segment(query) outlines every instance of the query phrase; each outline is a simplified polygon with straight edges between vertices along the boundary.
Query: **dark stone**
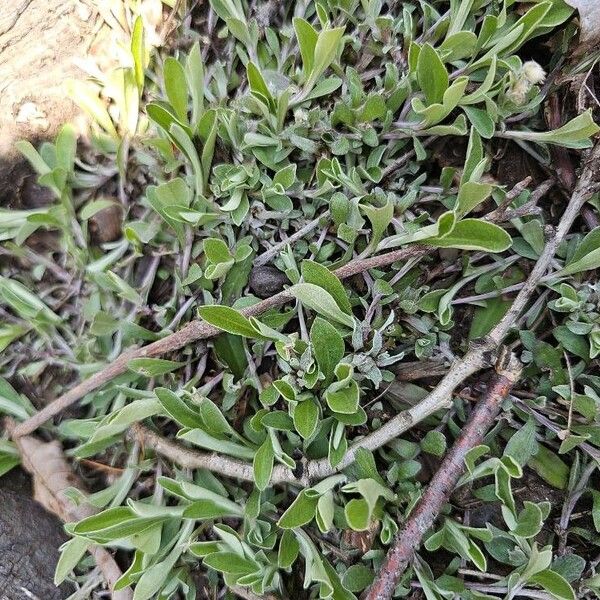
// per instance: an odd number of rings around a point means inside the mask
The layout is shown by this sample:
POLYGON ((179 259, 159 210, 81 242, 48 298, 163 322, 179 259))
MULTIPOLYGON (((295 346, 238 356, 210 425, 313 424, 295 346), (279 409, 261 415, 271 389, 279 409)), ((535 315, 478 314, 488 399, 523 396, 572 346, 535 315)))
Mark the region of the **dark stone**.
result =
POLYGON ((69 584, 64 584, 58 588, 53 583, 54 570, 59 557, 58 547, 68 539, 61 522, 53 515, 47 512, 31 498, 29 478, 17 469, 0 478, 0 556, 0 600, 18 600, 36 597, 45 600, 64 600, 74 591, 69 584))
POLYGON ((250 274, 249 285, 252 292, 258 297, 263 299, 268 298, 282 291, 285 284, 290 282, 288 277, 278 269, 272 266, 267 265, 253 268, 250 274))
POLYGON ((121 206, 116 199, 114 204, 99 211, 89 219, 89 230, 93 243, 98 244, 110 242, 118 240, 122 234, 123 211, 121 206))

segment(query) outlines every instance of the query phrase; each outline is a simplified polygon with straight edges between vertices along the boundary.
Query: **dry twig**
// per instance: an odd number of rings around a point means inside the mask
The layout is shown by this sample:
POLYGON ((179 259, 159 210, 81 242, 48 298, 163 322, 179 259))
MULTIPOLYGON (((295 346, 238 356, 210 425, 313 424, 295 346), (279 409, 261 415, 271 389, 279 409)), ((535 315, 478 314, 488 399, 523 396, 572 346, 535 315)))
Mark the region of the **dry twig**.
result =
MULTIPOLYGON (((37 413, 16 427, 13 434, 17 437, 31 433, 51 418, 64 410, 88 394, 126 371, 129 361, 136 358, 146 358, 157 357, 179 349, 193 342, 211 338, 223 332, 217 328, 199 319, 190 322, 178 331, 144 347, 128 349, 107 366, 50 403, 37 413)), ((345 279, 371 269, 384 267, 399 261, 434 253, 438 250, 434 247, 415 244, 404 248, 363 259, 356 259, 337 269, 335 273, 338 278, 345 279)), ((246 317, 257 316, 272 308, 279 307, 294 298, 287 290, 283 291, 242 311, 246 317)), ((501 213, 496 213, 493 220, 504 218, 501 213)))
MULTIPOLYGON (((189 323, 176 332, 146 346, 139 348, 131 348, 121 354, 117 359, 52 402, 30 418, 15 427, 12 437, 17 437, 31 433, 48 420, 61 412, 88 394, 126 371, 128 363, 133 359, 157 357, 179 349, 193 342, 210 338, 223 332, 219 329, 197 318, 189 323)), ((336 270, 335 273, 341 280, 371 269, 386 266, 398 261, 434 252, 436 249, 426 246, 414 245, 409 247, 367 258, 352 261, 336 270)), ((285 290, 242 311, 246 317, 257 316, 272 308, 278 307, 293 299, 292 294, 285 290)))
MULTIPOLYGON (((453 390, 467 378, 489 364, 502 341, 514 325, 552 261, 558 245, 566 236, 581 208, 596 190, 596 171, 600 157, 600 144, 587 154, 581 176, 554 235, 550 235, 545 248, 507 313, 486 338, 473 346, 464 357, 453 365, 435 388, 423 401, 398 414, 379 429, 356 441, 348 450, 343 460, 333 469, 326 458, 307 462, 299 479, 282 469, 274 473, 273 484, 278 482, 275 476, 281 477, 280 483, 286 482, 302 484, 324 478, 352 464, 358 448, 376 450, 401 434, 418 422, 449 405, 453 390)), ((144 347, 127 351, 104 369, 70 390, 13 430, 13 438, 27 434, 87 394, 126 371, 128 362, 133 358, 158 356, 177 349, 197 340, 210 338, 220 333, 219 329, 200 320, 194 320, 177 332, 144 347)), ((229 463, 232 459, 194 452, 154 434, 148 444, 176 461, 185 460, 187 465, 210 468, 205 465, 218 464, 217 470, 222 473, 239 473, 246 479, 248 465, 229 463)), ((368 258, 354 260, 336 270, 336 274, 341 280, 365 271, 436 251, 428 246, 416 245, 368 258)), ((286 290, 243 311, 246 316, 255 316, 293 299, 292 295, 286 290)))
POLYGON ((484 436, 498 414, 502 403, 519 377, 520 365, 514 356, 509 355, 508 365, 500 365, 484 396, 477 404, 467 423, 451 449, 447 454, 432 479, 427 489, 411 513, 388 553, 384 562, 375 580, 365 596, 365 600, 385 600, 391 598, 398 581, 411 561, 422 540, 425 533, 430 529, 453 490, 464 470, 464 461, 467 454, 471 449, 482 443, 484 436))

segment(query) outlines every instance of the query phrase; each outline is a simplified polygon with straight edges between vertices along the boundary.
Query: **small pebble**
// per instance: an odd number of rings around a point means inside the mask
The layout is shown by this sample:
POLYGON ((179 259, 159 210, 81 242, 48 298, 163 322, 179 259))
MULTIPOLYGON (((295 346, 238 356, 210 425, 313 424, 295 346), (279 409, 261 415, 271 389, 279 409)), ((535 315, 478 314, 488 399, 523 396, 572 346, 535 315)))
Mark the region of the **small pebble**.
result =
POLYGON ((267 265, 253 268, 250 275, 249 284, 251 291, 258 297, 264 299, 272 296, 283 290, 284 285, 289 282, 288 277, 278 269, 272 266, 267 265))

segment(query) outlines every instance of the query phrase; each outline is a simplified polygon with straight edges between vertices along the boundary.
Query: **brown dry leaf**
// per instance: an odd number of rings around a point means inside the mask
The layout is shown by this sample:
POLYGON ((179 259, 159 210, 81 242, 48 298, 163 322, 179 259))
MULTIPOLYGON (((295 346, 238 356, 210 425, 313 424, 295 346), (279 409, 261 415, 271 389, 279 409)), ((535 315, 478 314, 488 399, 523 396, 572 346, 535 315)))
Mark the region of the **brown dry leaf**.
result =
POLYGON ((576 54, 580 54, 598 47, 600 40, 600 3, 596 0, 565 0, 568 5, 578 10, 580 23, 580 33, 579 46, 576 54))

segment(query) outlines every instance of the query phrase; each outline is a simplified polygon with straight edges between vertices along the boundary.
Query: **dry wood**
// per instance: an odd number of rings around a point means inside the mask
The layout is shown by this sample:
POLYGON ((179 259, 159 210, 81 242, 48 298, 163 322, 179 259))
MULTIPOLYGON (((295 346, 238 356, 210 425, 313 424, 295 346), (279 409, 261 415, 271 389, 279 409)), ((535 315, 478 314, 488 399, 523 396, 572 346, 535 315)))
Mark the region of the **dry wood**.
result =
MULTIPOLYGON (((554 257, 558 244, 564 239, 582 207, 597 189, 597 172, 600 167, 600 145, 597 144, 586 156, 581 176, 554 235, 550 235, 545 247, 530 275, 506 314, 485 339, 472 347, 463 358, 454 364, 435 388, 423 401, 398 414, 380 428, 352 444, 340 464, 334 470, 326 458, 307 462, 300 478, 285 476, 287 481, 304 485, 306 481, 322 479, 346 467, 353 462, 357 448, 376 450, 428 416, 449 405, 452 393, 456 386, 488 364, 504 338, 508 333, 527 304, 554 257)), ((87 394, 125 371, 131 358, 157 356, 182 347, 192 342, 219 334, 220 330, 200 320, 194 320, 177 332, 145 347, 128 350, 104 369, 76 386, 32 417, 14 428, 13 437, 27 434, 87 394)), ((372 257, 352 261, 334 272, 342 279, 367 270, 433 252, 432 248, 417 245, 372 257)), ((148 445, 153 445, 158 452, 169 452, 174 461, 185 460, 190 467, 196 459, 198 467, 216 463, 206 453, 196 453, 163 438, 153 436, 148 445)), ((293 298, 288 291, 284 291, 243 311, 246 316, 256 316, 293 298)), ((218 471, 226 474, 229 470, 221 468, 228 457, 220 457, 218 471)), ((237 471, 245 475, 247 471, 236 464, 237 471)))
MULTIPOLYGON (((75 505, 66 492, 73 487, 85 492, 85 486, 71 469, 64 456, 60 443, 56 441, 45 443, 33 436, 20 436, 15 443, 20 454, 23 468, 32 475, 35 499, 49 511, 55 514, 66 523, 78 521, 97 512, 94 508, 86 504, 75 505)), ((90 545, 88 551, 93 557, 111 591, 122 573, 114 559, 106 549, 100 546, 90 545)), ((130 600, 134 597, 130 587, 112 593, 113 600, 130 600)), ((15 426, 14 421, 5 419, 6 429, 10 434, 15 426)))
POLYGON ((520 375, 520 366, 514 356, 510 356, 508 364, 499 366, 486 392, 477 404, 470 417, 450 451, 448 452, 424 493, 408 518, 389 551, 383 564, 372 585, 364 596, 364 600, 386 600, 390 599, 400 578, 412 560, 425 534, 431 527, 449 498, 465 468, 464 460, 469 451, 482 443, 484 437, 500 410, 503 399, 508 395, 520 375))
MULTIPOLYGON (((587 154, 580 179, 556 231, 550 235, 545 248, 507 313, 485 339, 473 346, 462 359, 453 364, 439 383, 424 400, 397 415, 377 430, 353 443, 335 469, 331 467, 327 458, 312 460, 305 464, 299 477, 293 476, 291 472, 278 465, 273 473, 272 483, 292 483, 303 486, 324 478, 350 465, 354 460, 356 451, 360 448, 376 450, 403 433, 416 423, 449 405, 452 393, 456 386, 488 364, 504 339, 530 300, 533 292, 542 279, 554 256, 557 246, 565 237, 583 205, 596 190, 597 171, 600 167, 600 144, 587 154)), ((168 458, 190 468, 211 468, 223 474, 234 473, 242 479, 252 481, 250 466, 230 458, 191 450, 175 442, 166 439, 139 425, 135 431, 140 440, 168 458)))

